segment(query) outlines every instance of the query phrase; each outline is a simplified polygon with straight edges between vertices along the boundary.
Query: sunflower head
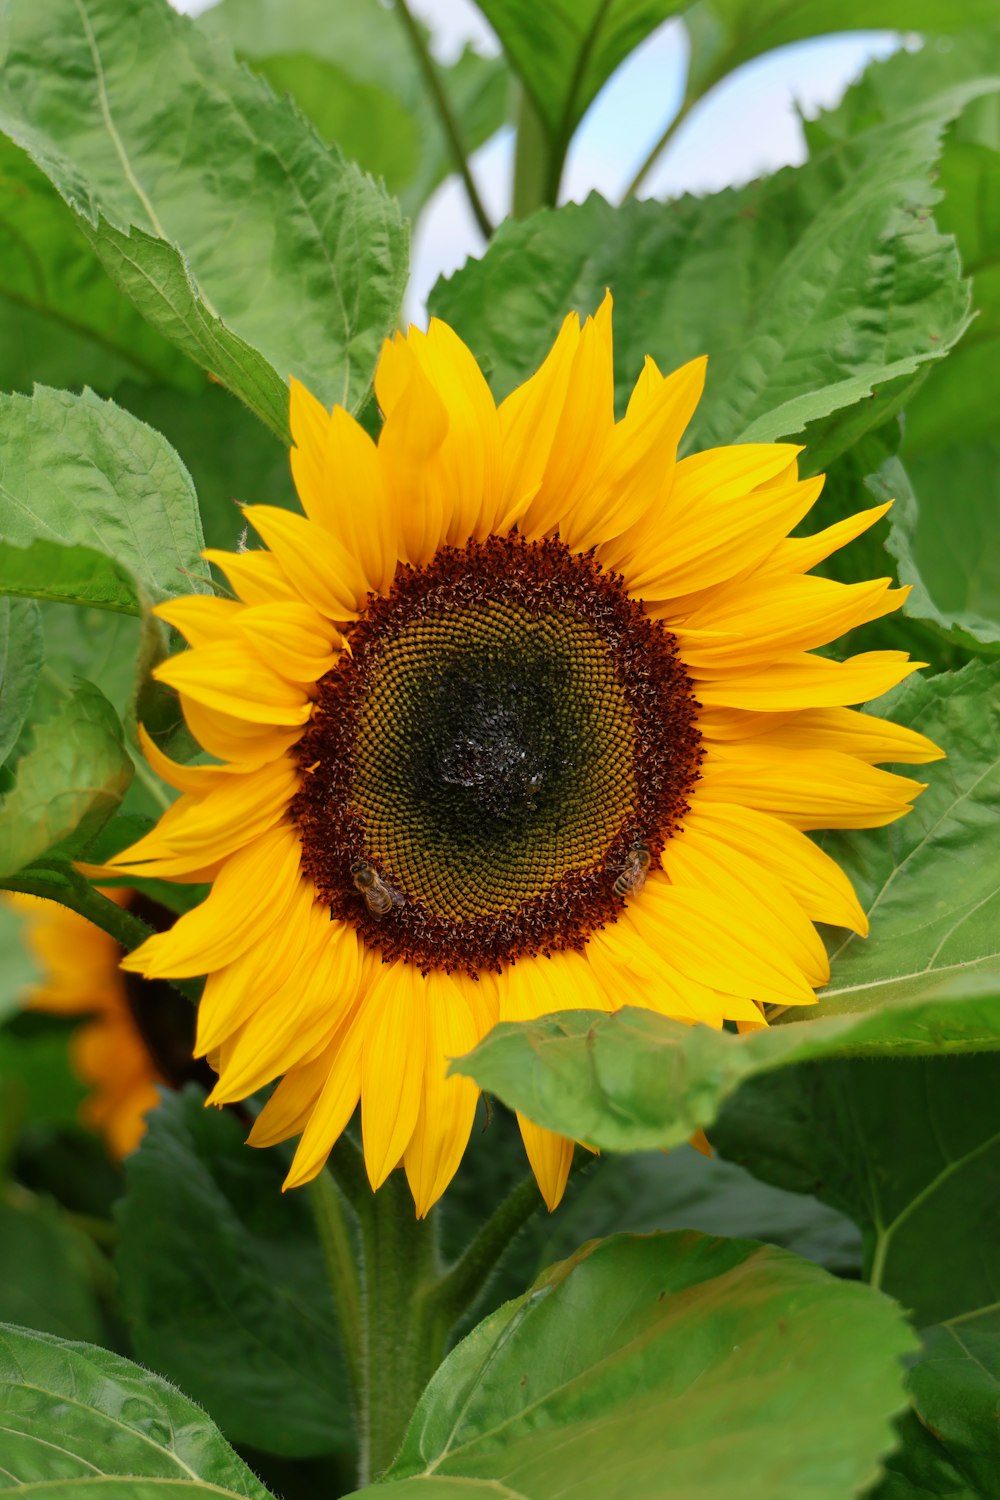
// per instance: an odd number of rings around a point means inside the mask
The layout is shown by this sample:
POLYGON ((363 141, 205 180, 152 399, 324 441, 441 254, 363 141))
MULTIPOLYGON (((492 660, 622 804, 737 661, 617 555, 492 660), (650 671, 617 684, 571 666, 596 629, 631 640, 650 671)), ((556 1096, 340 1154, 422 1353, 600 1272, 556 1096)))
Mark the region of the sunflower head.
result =
MULTIPOLYGON (((477 1090, 446 1069, 498 1020, 637 1002, 687 1022, 763 1026, 768 1004, 809 1004, 829 971, 815 921, 867 927, 847 878, 805 835, 811 828, 884 824, 906 811, 920 786, 875 764, 935 758, 929 741, 848 707, 879 695, 914 669, 902 652, 870 652, 841 663, 811 650, 902 603, 888 579, 843 586, 808 571, 884 514, 872 509, 812 535, 790 537, 820 494, 821 480, 799 480, 795 446, 752 443, 677 456, 705 377, 701 359, 666 377, 647 359, 622 419, 614 418, 610 297, 593 318, 568 317, 540 370, 497 407, 469 350, 439 321, 385 345, 375 382, 384 423, 376 445, 343 409, 328 411, 292 381, 292 469, 304 515, 256 504, 245 511, 262 549, 206 555, 224 571, 234 597, 176 599, 158 609, 191 645, 156 671, 178 691, 189 727, 217 764, 178 767, 145 739, 152 766, 182 794, 156 829, 112 862, 115 872, 215 881, 207 901, 132 954, 124 966, 154 979, 207 973, 196 1048, 219 1066, 214 1102, 235 1100, 282 1076, 250 1134, 258 1146, 300 1135, 288 1185, 314 1177, 360 1101, 365 1156, 373 1188, 402 1162, 422 1215, 448 1185, 469 1139, 477 1090)), ((530 1161, 550 1207, 562 1194, 573 1144, 520 1119, 530 1161)))

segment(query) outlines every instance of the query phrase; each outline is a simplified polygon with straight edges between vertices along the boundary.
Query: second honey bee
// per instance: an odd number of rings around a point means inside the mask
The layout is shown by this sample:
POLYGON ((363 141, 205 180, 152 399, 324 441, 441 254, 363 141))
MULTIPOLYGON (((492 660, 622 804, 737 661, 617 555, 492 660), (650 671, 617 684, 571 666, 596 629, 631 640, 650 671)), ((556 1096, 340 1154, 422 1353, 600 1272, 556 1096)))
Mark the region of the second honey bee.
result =
POLYGON ((369 913, 379 920, 389 913, 397 897, 371 864, 363 860, 355 860, 350 868, 352 882, 357 891, 362 895, 369 913))
POLYGON ((637 894, 644 885, 651 862, 651 856, 648 847, 641 841, 636 841, 629 850, 624 864, 614 882, 612 889, 615 896, 622 897, 637 894))

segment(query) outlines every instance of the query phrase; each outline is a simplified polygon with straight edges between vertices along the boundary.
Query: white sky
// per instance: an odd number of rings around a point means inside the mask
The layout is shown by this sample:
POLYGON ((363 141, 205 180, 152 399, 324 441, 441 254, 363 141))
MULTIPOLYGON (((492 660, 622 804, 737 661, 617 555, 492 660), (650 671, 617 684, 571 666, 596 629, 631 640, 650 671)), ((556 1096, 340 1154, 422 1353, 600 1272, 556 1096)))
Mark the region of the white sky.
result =
MULTIPOLYGON (((691 114, 647 180, 642 196, 671 197, 686 192, 704 193, 739 184, 784 165, 801 162, 806 154, 796 108, 808 115, 835 102, 871 58, 885 56, 899 44, 894 33, 873 31, 832 37, 796 44, 746 66, 691 114)), ((683 88, 685 53, 683 30, 678 22, 667 22, 621 66, 588 111, 571 149, 563 184, 563 200, 582 200, 594 188, 613 200, 619 195, 676 108, 683 88)), ((484 247, 459 183, 453 179, 441 186, 423 213, 415 235, 411 283, 406 310, 411 321, 424 322, 426 297, 440 274, 449 274, 484 247)), ((497 39, 471 0, 411 0, 412 8, 425 19, 435 37, 435 49, 443 61, 454 57, 469 40, 482 52, 498 51, 497 39)), ((472 169, 487 209, 496 223, 508 212, 513 153, 513 132, 508 128, 473 157, 472 169)), ((180 10, 201 11, 207 0, 173 0, 180 10)), ((330 4, 350 4, 353 0, 326 0, 330 4)))

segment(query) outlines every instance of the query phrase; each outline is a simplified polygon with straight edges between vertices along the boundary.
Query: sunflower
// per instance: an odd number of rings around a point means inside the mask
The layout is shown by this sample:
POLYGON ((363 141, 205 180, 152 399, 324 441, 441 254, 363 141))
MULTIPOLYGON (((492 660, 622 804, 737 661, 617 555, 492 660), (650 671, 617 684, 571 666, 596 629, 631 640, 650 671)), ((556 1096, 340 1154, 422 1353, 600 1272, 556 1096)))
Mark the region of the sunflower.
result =
MULTIPOLYGON (((5 898, 25 921, 24 941, 38 963, 42 980, 24 996, 27 1009, 62 1015, 91 1017, 75 1030, 69 1047, 73 1070, 89 1090, 80 1109, 83 1121, 101 1133, 113 1158, 120 1159, 136 1148, 146 1129, 145 1115, 159 1103, 158 1087, 175 1086, 201 1075, 205 1065, 192 1064, 193 1022, 188 1005, 168 984, 154 983, 120 971, 123 950, 113 938, 76 913, 47 900, 18 894, 5 898)), ((107 889, 102 893, 120 905, 128 906, 157 927, 170 923, 172 915, 129 889, 107 889)))
MULTIPOLYGON (((806 830, 885 825, 905 812, 921 786, 874 763, 930 761, 939 753, 925 737, 846 707, 881 695, 915 669, 904 652, 875 650, 838 662, 810 650, 903 603, 888 578, 845 586, 807 571, 870 526, 888 507, 867 510, 811 535, 789 537, 819 496, 822 479, 799 479, 795 445, 746 443, 678 457, 678 445, 703 390, 704 359, 666 376, 647 358, 622 420, 614 420, 610 296, 592 319, 567 318, 541 369, 497 407, 470 351, 441 321, 386 343, 374 383, 384 422, 377 445, 343 409, 327 410, 296 381, 291 384, 292 472, 305 515, 257 504, 244 511, 264 550, 204 553, 226 573, 234 597, 181 597, 157 608, 191 645, 155 672, 177 690, 190 731, 219 764, 179 766, 143 737, 152 767, 181 794, 156 829, 112 861, 116 873, 215 881, 205 902, 130 955, 124 967, 156 979, 207 974, 196 1045, 220 1071, 211 1102, 237 1101, 282 1075, 249 1136, 257 1146, 300 1136, 286 1185, 312 1179, 360 1103, 365 1162, 373 1189, 401 1162, 422 1216, 453 1177, 469 1136, 478 1095, 470 1080, 447 1076, 448 1059, 468 1052, 494 1024, 566 1009, 642 1005, 689 1023, 764 1025, 763 1006, 810 1004, 829 971, 815 921, 867 930, 850 882, 806 830)), ((519 1118, 527 1156, 550 1209, 564 1190, 573 1143, 519 1118)))

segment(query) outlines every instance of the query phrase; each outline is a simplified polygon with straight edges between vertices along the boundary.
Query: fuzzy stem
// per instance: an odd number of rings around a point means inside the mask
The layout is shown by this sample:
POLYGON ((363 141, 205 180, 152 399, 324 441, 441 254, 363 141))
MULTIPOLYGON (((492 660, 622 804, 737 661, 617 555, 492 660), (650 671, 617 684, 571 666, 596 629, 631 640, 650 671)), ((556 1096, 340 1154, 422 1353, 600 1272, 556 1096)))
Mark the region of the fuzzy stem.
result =
POLYGON ((340 1190, 331 1174, 324 1168, 308 1186, 308 1190, 348 1365, 352 1387, 358 1400, 361 1388, 363 1329, 362 1296, 354 1239, 345 1212, 340 1190))

